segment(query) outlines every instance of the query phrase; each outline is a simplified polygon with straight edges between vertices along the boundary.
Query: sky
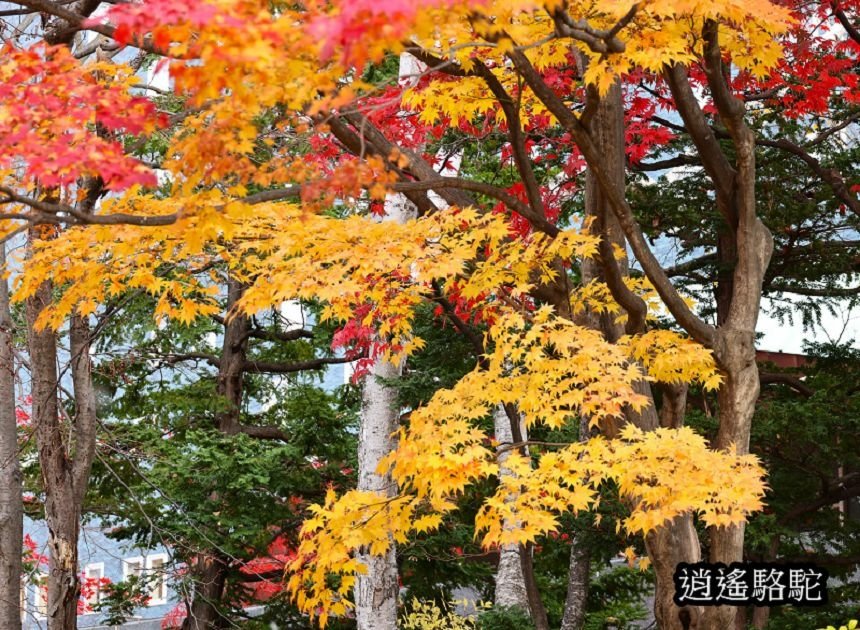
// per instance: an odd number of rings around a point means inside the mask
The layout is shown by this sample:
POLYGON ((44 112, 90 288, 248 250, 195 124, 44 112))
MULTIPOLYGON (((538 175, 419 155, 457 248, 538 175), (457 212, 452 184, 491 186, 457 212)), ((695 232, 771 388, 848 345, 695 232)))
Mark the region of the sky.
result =
POLYGON ((847 306, 836 310, 835 315, 823 311, 820 325, 816 325, 810 330, 805 330, 798 317, 793 323, 780 321, 763 310, 760 314, 757 332, 763 333, 763 337, 756 343, 759 350, 802 354, 804 341, 850 343, 854 347, 860 347, 860 307, 851 308, 847 306))

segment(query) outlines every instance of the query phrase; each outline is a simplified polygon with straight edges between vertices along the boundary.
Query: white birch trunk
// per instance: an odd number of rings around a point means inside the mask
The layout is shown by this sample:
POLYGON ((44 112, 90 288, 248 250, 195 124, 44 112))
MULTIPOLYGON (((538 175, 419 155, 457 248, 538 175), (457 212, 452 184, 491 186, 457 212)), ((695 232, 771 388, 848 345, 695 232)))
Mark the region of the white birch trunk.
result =
MULTIPOLYGON (((390 475, 379 475, 376 470, 380 460, 391 452, 396 446, 395 432, 399 423, 399 410, 396 404, 396 392, 378 379, 396 378, 400 373, 399 367, 380 359, 374 365, 364 383, 358 457, 359 476, 358 489, 366 491, 374 491, 388 497, 394 496, 397 490, 390 475)), ((396 550, 392 539, 389 552, 382 556, 375 556, 363 552, 357 557, 367 568, 367 572, 357 577, 355 593, 357 630, 393 630, 396 626, 399 587, 396 560, 396 550)))
MULTIPOLYGON (((395 433, 399 426, 400 411, 396 402, 396 391, 383 383, 381 379, 398 378, 402 368, 379 358, 371 368, 363 387, 358 449, 358 490, 377 492, 388 497, 395 496, 397 489, 390 475, 381 475, 376 472, 380 461, 396 447, 395 433)), ((394 541, 391 539, 391 547, 384 556, 374 556, 368 553, 359 553, 358 558, 367 568, 366 573, 357 576, 355 591, 355 607, 357 630, 396 630, 399 584, 394 541)), ((385 220, 403 223, 416 215, 416 209, 402 194, 389 194, 385 202, 385 220)), ((421 71, 420 65, 413 57, 403 54, 400 61, 400 80, 408 82, 421 71)))
MULTIPOLYGON (((395 433, 399 427, 400 410, 396 401, 396 390, 384 383, 385 379, 398 378, 401 373, 401 367, 380 358, 375 361, 363 385, 358 452, 358 490, 376 492, 386 497, 394 497, 398 490, 390 475, 380 475, 377 471, 380 461, 396 448, 397 442, 395 433)), ((355 606, 357 630, 395 630, 397 619, 397 606, 399 587, 395 545, 392 538, 389 551, 384 556, 374 556, 365 552, 359 553, 358 558, 367 568, 366 573, 357 576, 355 591, 355 606)), ((411 203, 400 195, 391 195, 386 201, 386 219, 403 223, 414 215, 415 210, 411 203)))
MULTIPOLYGON (((495 597, 495 607, 519 607, 528 612, 529 608, 526 588, 520 555, 520 546, 513 544, 501 546, 496 576, 495 597)), ((503 407, 499 404, 494 413, 494 428, 496 439, 502 446, 511 444, 514 440, 511 428, 510 420, 503 407)), ((505 450, 498 454, 499 472, 500 478, 509 476, 513 473, 504 465, 512 450, 505 450)), ((505 521, 502 526, 506 529, 514 529, 518 527, 518 523, 505 521)), ((521 435, 526 439, 526 427, 521 417, 520 422, 521 435)))

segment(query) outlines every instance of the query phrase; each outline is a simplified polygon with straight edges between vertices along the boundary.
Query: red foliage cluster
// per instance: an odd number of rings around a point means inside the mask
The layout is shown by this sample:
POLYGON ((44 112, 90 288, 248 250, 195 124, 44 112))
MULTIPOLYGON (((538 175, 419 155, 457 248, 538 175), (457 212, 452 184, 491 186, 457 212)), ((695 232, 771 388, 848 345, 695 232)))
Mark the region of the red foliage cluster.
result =
POLYGON ((21 406, 16 406, 15 410, 16 420, 16 424, 20 427, 25 426, 29 426, 32 418, 30 412, 25 409, 25 406, 32 409, 32 396, 27 395, 18 400, 21 406))
POLYGON ((283 589, 282 576, 286 566, 295 558, 295 552, 284 534, 276 538, 268 547, 266 556, 255 558, 245 564, 239 569, 241 573, 255 579, 244 584, 250 592, 250 600, 254 603, 264 602, 281 593, 283 589))
POLYGON ((24 563, 31 570, 41 566, 46 567, 49 561, 47 556, 37 551, 38 545, 29 534, 25 534, 23 540, 22 559, 24 563))
MULTIPOLYGON (((112 37, 121 44, 133 43, 135 36, 151 32, 154 45, 161 50, 167 50, 171 41, 169 32, 160 26, 179 24, 186 24, 198 28, 209 25, 218 12, 218 8, 204 1, 196 0, 147 0, 147 3, 122 3, 112 7, 106 16, 116 26, 112 37)), ((88 19, 88 26, 105 22, 105 17, 88 19)), ((242 25, 237 22, 236 26, 242 25)))
POLYGON ((835 16, 836 11, 843 11, 856 21, 856 16, 860 14, 860 2, 856 0, 826 0, 815 2, 799 0, 783 0, 793 11, 795 24, 786 38, 785 54, 771 74, 763 80, 757 80, 745 73, 739 74, 734 81, 735 89, 762 99, 770 107, 778 108, 787 116, 795 118, 810 114, 824 114, 829 110, 833 97, 840 97, 850 104, 860 104, 860 43, 846 36, 844 29, 835 16))
POLYGON ((79 615, 93 612, 93 609, 87 600, 106 587, 111 584, 111 580, 105 577, 99 578, 91 578, 82 574, 80 577, 81 587, 81 591, 77 606, 77 611, 79 615))
POLYGON ((120 190, 135 184, 156 185, 155 175, 140 162, 125 154, 122 143, 108 136, 141 133, 159 118, 152 103, 145 98, 132 96, 124 86, 115 86, 103 81, 99 74, 80 64, 65 47, 36 46, 21 50, 8 45, 0 51, 0 144, 16 150, 0 152, 0 167, 24 168, 25 179, 36 180, 48 187, 70 185, 82 176, 101 176, 109 190, 120 190))

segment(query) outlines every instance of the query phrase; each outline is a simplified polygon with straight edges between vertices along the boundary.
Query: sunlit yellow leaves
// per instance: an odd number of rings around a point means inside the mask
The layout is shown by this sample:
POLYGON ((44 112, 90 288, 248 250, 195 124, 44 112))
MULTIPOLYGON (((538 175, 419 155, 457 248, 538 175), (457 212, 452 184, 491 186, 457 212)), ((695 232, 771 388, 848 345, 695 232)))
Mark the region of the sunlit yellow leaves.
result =
MULTIPOLYGON (((487 355, 486 364, 467 375, 449 390, 439 390, 426 406, 412 412, 409 429, 402 432, 398 449, 385 461, 399 485, 413 488, 419 498, 427 499, 435 509, 443 509, 473 480, 496 473, 497 465, 487 437, 475 424, 500 403, 516 404, 530 425, 541 424, 557 428, 579 415, 587 415, 595 425, 605 418, 620 416, 625 404, 639 410, 648 401, 632 389, 631 383, 644 377, 638 368, 630 364, 623 350, 606 342, 598 333, 554 316, 549 309, 540 309, 528 323, 520 313, 510 312, 499 316, 489 331, 495 350, 487 355)), ((515 475, 528 474, 528 467, 518 470, 519 459, 512 455, 504 464, 515 475)), ((583 496, 579 495, 574 503, 581 509, 583 496)))
POLYGON ((41 282, 51 277, 62 296, 44 313, 39 325, 60 326, 79 304, 103 301, 126 290, 141 289, 158 299, 157 315, 186 321, 217 311, 216 298, 208 278, 198 278, 195 272, 219 262, 232 268, 234 275, 249 286, 237 307, 250 315, 295 298, 323 301, 323 318, 346 322, 362 311, 363 325, 372 327, 388 342, 392 360, 421 349, 423 342, 410 330, 414 308, 430 296, 432 282, 457 282, 463 299, 480 299, 504 289, 517 298, 529 290, 535 280, 548 281, 554 276, 550 263, 557 258, 586 257, 596 252, 596 238, 572 230, 551 238, 539 234, 526 241, 512 238, 504 215, 453 208, 398 225, 358 214, 344 219, 312 213, 288 203, 243 204, 212 189, 182 196, 181 202, 133 193, 103 204, 107 213, 125 212, 156 217, 172 213, 178 214, 175 224, 155 227, 123 226, 72 227, 59 238, 38 243, 18 280, 16 300, 32 295, 41 282))
POLYGON ((706 524, 719 526, 741 522, 751 513, 760 509, 765 487, 762 478, 763 472, 755 456, 744 456, 709 450, 703 439, 686 427, 678 430, 665 429, 644 433, 629 425, 622 431, 621 440, 592 439, 585 444, 573 444, 555 453, 543 455, 533 470, 522 468, 517 477, 503 478, 495 497, 484 504, 476 521, 477 530, 486 532, 483 539, 485 545, 528 541, 554 530, 557 516, 563 512, 590 509, 597 500, 597 487, 606 480, 613 480, 631 507, 630 516, 624 520, 624 527, 630 534, 646 534, 682 514, 697 512, 706 524), (501 524, 513 520, 524 524, 518 531, 506 531, 501 524))
POLYGON ((349 599, 357 573, 364 573, 365 567, 354 557, 355 551, 362 550, 374 555, 384 555, 394 542, 404 542, 411 531, 424 532, 437 528, 442 518, 435 514, 416 515, 419 501, 407 496, 390 498, 371 492, 350 491, 338 499, 330 490, 324 504, 311 507, 313 515, 304 522, 301 533, 301 540, 294 559, 288 567, 290 574, 287 586, 299 607, 313 617, 317 615, 322 626, 329 614, 340 615, 353 607, 349 599))
MULTIPOLYGON (((487 340, 494 346, 485 363, 448 390, 440 390, 426 405, 412 412, 408 428, 401 431, 398 447, 380 466, 389 468, 401 491, 401 499, 440 515, 456 508, 456 500, 469 484, 490 476, 498 477, 497 493, 485 500, 476 517, 476 531, 485 547, 531 542, 557 529, 560 515, 595 508, 603 484, 612 481, 631 510, 622 527, 630 534, 646 534, 683 514, 697 513, 706 525, 723 526, 740 522, 760 507, 764 491, 763 472, 755 457, 710 450, 702 437, 687 429, 659 429, 647 434, 627 424, 616 441, 600 437, 545 452, 536 461, 520 452, 519 445, 498 444, 507 451, 504 475, 500 475, 493 443, 478 425, 501 402, 515 403, 531 425, 540 423, 555 427, 586 414, 595 422, 604 417, 621 415, 622 406, 640 407, 646 402, 629 385, 643 376, 629 361, 632 355, 667 380, 690 377, 702 380, 715 376, 709 353, 665 330, 611 346, 598 334, 556 317, 549 308, 527 316, 519 312, 502 312, 491 327, 487 340), (684 350, 692 358, 670 368, 672 352, 684 350), (657 347, 651 355, 642 351, 653 343, 657 347)), ((408 509, 398 514, 407 521, 397 521, 381 536, 394 538, 441 523, 424 515, 410 522, 408 509)))
POLYGON ((622 459, 608 472, 616 479, 622 493, 638 503, 624 524, 627 531, 646 533, 662 523, 690 510, 697 512, 705 524, 721 526, 742 522, 752 512, 761 509, 765 486, 762 477, 763 472, 757 458, 752 455, 737 455, 733 452, 714 451, 707 448, 704 438, 687 428, 677 430, 661 429, 645 434, 629 424, 622 432, 622 439, 619 443, 613 442, 612 447, 622 459))
POLYGON ((655 329, 636 336, 626 336, 619 340, 618 344, 629 352, 630 356, 643 366, 649 375, 657 381, 675 384, 689 382, 699 382, 707 389, 716 389, 722 381, 711 352, 699 344, 670 330, 655 329))
MULTIPOLYGON (((599 437, 546 452, 535 463, 518 451, 510 452, 504 464, 510 473, 500 476, 496 493, 484 501, 475 519, 476 532, 485 547, 530 542, 557 530, 562 514, 595 508, 599 490, 608 481, 616 485, 631 512, 619 525, 629 534, 647 534, 683 514, 697 514, 706 525, 725 526, 741 522, 760 507, 765 488, 760 465, 754 456, 710 450, 702 437, 688 428, 662 429, 645 433, 628 424, 617 441, 599 437)), ((415 416, 405 440, 390 460, 400 472, 401 496, 389 501, 375 495, 350 492, 336 500, 330 494, 324 506, 314 507, 314 516, 306 522, 300 557, 295 561, 289 587, 300 607, 312 614, 342 600, 344 595, 329 588, 332 573, 348 579, 358 568, 353 553, 372 544, 371 535, 383 552, 393 540, 440 525, 442 514, 456 508, 456 504, 442 493, 457 493, 468 479, 457 485, 450 476, 455 473, 469 475, 469 481, 497 474, 492 451, 476 448, 487 441, 471 422, 458 419, 455 411, 439 416, 415 416), (422 456, 427 468, 421 462, 401 466, 403 460, 418 454, 413 450, 417 443, 429 448, 434 440, 444 441, 447 446, 422 456), (344 532, 343 527, 364 529, 360 532, 344 532), (434 490, 435 483, 443 484, 444 490, 434 490), (423 432, 425 439, 414 435, 423 432)), ((626 557, 634 561, 635 553, 629 547, 626 557)), ((640 568, 647 568, 647 559, 640 559, 640 568)))
POLYGON ((556 429, 561 426, 574 415, 586 415, 595 426, 605 417, 619 417, 625 404, 639 410, 647 400, 633 391, 631 383, 644 377, 638 369, 629 363, 623 351, 604 340, 599 332, 578 326, 567 320, 554 316, 548 308, 536 312, 531 322, 527 322, 520 314, 512 313, 499 319, 491 331, 495 344, 495 350, 488 355, 490 367, 488 372, 495 385, 487 382, 489 402, 494 395, 497 401, 515 403, 530 423, 543 423, 556 429))
MULTIPOLYGON (((497 0, 493 2, 476 3, 471 13, 449 21, 443 31, 428 38, 415 38, 440 57, 455 60, 467 71, 473 64, 463 49, 473 50, 481 44, 472 40, 476 34, 493 45, 483 49, 480 58, 496 72, 501 83, 511 90, 516 84, 513 67, 504 61, 515 46, 523 51, 538 70, 568 63, 564 42, 573 44, 586 60, 584 82, 596 86, 604 94, 620 75, 639 69, 660 72, 664 65, 676 63, 688 64, 701 55, 702 27, 708 19, 720 24, 722 46, 737 66, 757 76, 765 74, 778 60, 781 48, 775 36, 789 28, 792 18, 786 9, 767 0, 753 0, 749 2, 701 2, 697 0, 620 1, 564 3, 563 8, 577 26, 572 33, 558 39, 550 16, 562 3, 521 0, 497 0), (604 33, 614 31, 616 42, 611 50, 604 50, 605 42, 587 34, 604 33), (632 11, 632 16, 622 28, 614 27, 632 11)), ((427 120, 435 120, 441 112, 448 112, 454 122, 478 113, 477 101, 467 105, 458 93, 458 82, 431 82, 424 96, 410 95, 408 103, 424 102, 427 120)), ((520 95, 524 110, 539 106, 525 89, 520 95)), ((421 23, 422 14, 418 11, 415 22, 421 23)))
POLYGON ((417 112, 421 121, 427 124, 435 123, 442 115, 449 117, 454 124, 461 122, 472 122, 479 116, 492 111, 500 120, 504 120, 504 115, 483 79, 479 77, 464 77, 455 81, 443 80, 433 81, 426 87, 419 89, 410 89, 404 93, 403 102, 406 107, 417 112))

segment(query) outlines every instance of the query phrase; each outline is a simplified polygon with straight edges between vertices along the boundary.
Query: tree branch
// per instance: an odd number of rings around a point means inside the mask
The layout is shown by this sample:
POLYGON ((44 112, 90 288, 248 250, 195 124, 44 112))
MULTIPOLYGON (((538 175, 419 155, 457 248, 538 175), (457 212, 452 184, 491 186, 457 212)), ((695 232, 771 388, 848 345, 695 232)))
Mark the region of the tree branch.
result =
POLYGON ((605 170, 604 160, 586 129, 577 118, 547 85, 522 52, 515 49, 507 54, 521 75, 529 85, 534 93, 569 132, 580 149, 618 221, 636 257, 666 306, 681 326, 695 339, 709 348, 713 344, 714 329, 693 313, 678 293, 648 245, 624 195, 613 183, 605 170))
POLYGON ((860 30, 853 25, 843 10, 839 6, 838 0, 831 0, 831 8, 834 15, 852 39, 858 44, 860 44, 860 30))
POLYGON ((556 31, 559 35, 583 42, 594 52, 605 54, 610 53, 619 53, 624 51, 626 47, 624 42, 617 38, 617 34, 632 20, 639 8, 639 3, 635 3, 630 9, 612 28, 607 30, 595 29, 584 19, 574 21, 562 6, 551 14, 555 24, 556 31))
POLYGON ((851 193, 842 176, 838 170, 822 166, 818 159, 809 154, 804 148, 784 138, 773 140, 757 138, 756 145, 767 146, 781 149, 798 157, 831 188, 837 198, 850 208, 853 213, 860 216, 860 201, 855 194, 851 193))
POLYGON ((719 263, 716 253, 710 253, 697 258, 682 262, 666 269, 666 273, 670 277, 682 276, 700 269, 706 265, 719 263))
MULTIPOLYGON (((671 92, 677 109, 686 126, 675 125, 655 116, 655 121, 680 131, 686 131, 695 145, 704 168, 713 181, 721 197, 730 196, 734 185, 735 171, 723 152, 690 86, 686 68, 680 64, 675 64, 666 68, 663 73, 671 92)), ((730 225, 736 225, 736 220, 727 199, 717 200, 722 214, 730 225)))
POLYGON ((786 283, 770 283, 767 287, 768 292, 772 291, 789 293, 813 297, 852 297, 860 294, 860 286, 850 287, 843 287, 823 288, 799 286, 786 283))
POLYGON ((630 163, 629 167, 634 171, 645 172, 655 171, 690 165, 702 165, 702 161, 699 156, 679 155, 671 158, 649 162, 630 163))
MULTIPOLYGON (((291 362, 276 362, 247 359, 242 367, 243 371, 250 373, 273 374, 282 374, 319 369, 327 365, 350 363, 356 358, 336 357, 323 357, 308 360, 291 362)), ((184 361, 204 361, 215 367, 219 367, 221 363, 220 357, 207 353, 190 352, 186 353, 169 354, 162 357, 167 364, 173 364, 184 361)))
POLYGON ((761 372, 759 374, 760 385, 777 384, 783 384, 788 386, 805 397, 811 397, 816 391, 807 385, 798 377, 789 374, 761 372))
MULTIPOLYGON (((76 32, 82 30, 89 30, 113 38, 116 28, 106 24, 91 24, 84 27, 83 23, 101 2, 97 0, 82 0, 82 6, 86 8, 83 15, 48 0, 16 0, 17 4, 27 7, 32 10, 57 17, 65 21, 66 25, 56 31, 50 38, 46 36, 46 41, 53 44, 70 41, 76 32)), ((164 54, 164 52, 154 48, 150 40, 146 39, 140 41, 135 39, 134 46, 151 53, 164 54)))
POLYGON ((434 291, 434 295, 433 300, 437 302, 442 308, 446 315, 457 329, 470 343, 481 367, 487 368, 487 359, 483 356, 485 351, 484 344, 480 336, 467 324, 458 316, 453 306, 444 295, 444 294, 437 280, 433 280, 432 284, 434 291))
POLYGON ((246 361, 243 367, 245 371, 251 373, 280 374, 293 373, 302 371, 319 369, 328 365, 349 363, 355 360, 356 357, 349 358, 345 357, 322 357, 303 361, 289 362, 276 362, 260 361, 249 359, 246 361))
POLYGON ((847 476, 836 480, 827 485, 835 489, 824 492, 814 500, 796 507, 789 511, 780 518, 779 522, 783 524, 789 524, 797 520, 798 517, 831 505, 840 501, 846 500, 860 495, 860 481, 855 480, 851 483, 847 483, 847 476))
POLYGON ((535 228, 551 236, 555 236, 560 233, 559 228, 540 215, 529 205, 498 187, 482 182, 455 177, 445 177, 437 176, 431 179, 393 184, 392 189, 399 192, 422 190, 432 190, 437 191, 452 188, 479 193, 501 201, 510 209, 520 214, 531 222, 535 228))
POLYGON ((290 442, 290 436, 281 429, 277 427, 271 426, 236 424, 231 426, 227 433, 231 435, 238 434, 244 434, 257 439, 272 440, 276 440, 286 442, 290 442))

